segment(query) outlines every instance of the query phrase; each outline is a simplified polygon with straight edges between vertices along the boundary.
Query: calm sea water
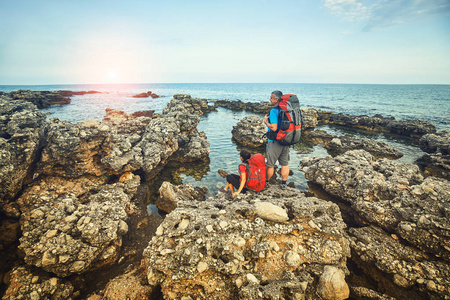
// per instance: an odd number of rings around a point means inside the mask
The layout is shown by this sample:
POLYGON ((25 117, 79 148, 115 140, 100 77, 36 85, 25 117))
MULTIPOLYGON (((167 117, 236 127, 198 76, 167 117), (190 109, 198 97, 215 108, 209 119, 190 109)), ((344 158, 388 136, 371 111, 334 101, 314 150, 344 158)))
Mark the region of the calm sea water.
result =
MULTIPOLYGON (((436 125, 438 130, 445 129, 450 130, 450 85, 370 85, 348 84, 231 84, 162 84, 108 85, 54 85, 32 86, 0 86, 0 91, 8 92, 20 89, 39 90, 63 90, 82 91, 95 90, 103 93, 73 97, 69 105, 51 107, 42 111, 52 114, 48 117, 55 117, 73 122, 77 122, 89 119, 102 120, 106 108, 118 109, 130 113, 143 110, 154 110, 159 114, 175 93, 189 94, 193 97, 214 100, 228 99, 249 102, 267 101, 272 90, 280 90, 285 93, 293 93, 298 95, 302 106, 311 107, 354 115, 371 115, 380 114, 386 117, 394 117, 399 120, 420 119, 429 121, 436 125), (134 94, 150 91, 165 97, 156 99, 146 98, 132 98, 134 94)), ((222 108, 203 117, 198 130, 206 132, 211 148, 209 171, 200 178, 182 174, 183 182, 199 186, 206 186, 213 193, 224 184, 224 179, 218 175, 217 170, 222 169, 236 174, 239 161, 239 146, 232 140, 231 131, 234 125, 249 113, 243 112, 233 112, 222 108)), ((370 135, 349 131, 359 136, 386 142, 403 152, 405 156, 398 161, 412 163, 424 153, 416 146, 409 141, 398 138, 387 137, 380 134, 370 135)), ((303 175, 297 168, 302 157, 311 155, 326 156, 326 151, 319 146, 307 151, 291 149, 290 167, 295 173, 290 179, 299 189, 306 189, 307 185, 303 175)), ((322 128, 338 136, 350 132, 327 126, 322 128)))

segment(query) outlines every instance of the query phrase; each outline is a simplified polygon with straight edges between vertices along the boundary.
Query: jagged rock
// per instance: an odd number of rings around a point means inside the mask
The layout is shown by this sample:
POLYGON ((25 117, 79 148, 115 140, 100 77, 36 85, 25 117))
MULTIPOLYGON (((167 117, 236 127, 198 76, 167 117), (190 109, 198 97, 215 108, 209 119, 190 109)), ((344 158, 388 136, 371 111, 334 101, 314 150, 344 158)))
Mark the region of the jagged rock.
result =
POLYGON ((144 280, 139 277, 135 272, 131 272, 117 277, 112 280, 107 284, 103 293, 103 297, 100 297, 100 299, 107 300, 138 300, 151 300, 151 289, 149 285, 143 284, 144 280))
POLYGON ((6 300, 19 299, 74 299, 80 293, 74 292, 74 286, 67 280, 56 277, 50 274, 29 266, 23 265, 13 267, 8 277, 8 287, 2 298, 6 300))
POLYGON ((273 187, 259 193, 248 193, 231 200, 222 194, 204 201, 196 201, 179 199, 177 208, 167 215, 144 253, 144 265, 147 269, 147 276, 150 286, 155 288, 159 285, 165 299, 197 298, 218 299, 280 299, 280 294, 284 297, 313 298, 316 292, 318 279, 326 266, 333 266, 347 273, 345 261, 350 254, 344 231, 345 226, 336 205, 319 199, 306 197, 297 190, 289 188, 283 190, 273 187), (262 220, 256 213, 256 204, 266 202, 277 206, 288 212, 289 219, 282 223, 262 220))
POLYGON ((9 93, 2 93, 11 99, 18 100, 22 100, 33 103, 35 105, 40 109, 48 107, 52 105, 62 105, 70 103, 71 99, 66 96, 65 97, 66 93, 58 91, 37 91, 23 90, 14 91, 9 93))
POLYGON ((242 102, 241 100, 233 101, 232 101, 225 99, 226 100, 221 100, 213 101, 215 107, 222 107, 237 111, 244 110, 245 110, 259 114, 268 114, 272 107, 273 107, 270 103, 269 101, 253 102, 242 102))
POLYGON ((450 299, 450 270, 448 261, 444 261, 423 252, 414 247, 406 246, 394 235, 390 235, 378 228, 372 226, 360 228, 350 228, 351 246, 355 254, 352 258, 365 273, 370 275, 375 280, 382 291, 388 295, 397 299, 430 299, 434 300, 443 299, 450 299))
POLYGON ((436 134, 429 134, 425 135, 420 139, 419 144, 422 150, 428 153, 421 158, 417 160, 417 164, 422 168, 425 175, 428 176, 434 176, 444 178, 450 181, 450 132, 447 130, 442 130, 436 134))
POLYGON ((328 149, 330 154, 335 155, 341 154, 351 150, 363 149, 368 152, 372 154, 375 158, 383 158, 397 159, 402 157, 403 153, 392 147, 388 144, 384 142, 379 142, 368 139, 355 137, 351 135, 346 135, 339 137, 335 137, 330 141, 323 146, 328 149))
POLYGON ((59 193, 54 191, 54 186, 46 184, 43 179, 41 185, 36 185, 25 191, 23 195, 18 201, 22 214, 21 222, 23 235, 20 239, 20 247, 25 255, 25 262, 56 274, 62 278, 75 273, 79 274, 106 265, 110 265, 116 261, 122 242, 122 237, 125 233, 127 227, 123 224, 133 210, 131 199, 135 193, 140 182, 139 176, 135 176, 126 182, 109 185, 100 185, 89 191, 85 185, 80 184, 82 194, 75 194, 78 190, 72 190, 68 181, 59 193))
POLYGON ((399 121, 394 118, 386 118, 380 115, 376 115, 372 117, 364 115, 360 116, 354 116, 342 114, 343 113, 333 114, 332 112, 318 111, 318 117, 319 123, 326 124, 334 124, 348 127, 359 128, 374 131, 379 131, 402 135, 415 138, 419 138, 423 135, 436 132, 436 129, 434 125, 427 121, 419 120, 413 120, 399 121))
POLYGON ((309 130, 313 129, 317 126, 318 122, 318 110, 314 108, 301 107, 302 123, 302 130, 309 130))
POLYGON ((339 155, 351 150, 363 149, 377 158, 382 158, 397 159, 403 156, 403 153, 392 147, 388 143, 374 141, 370 139, 360 138, 347 134, 339 137, 328 133, 322 130, 316 130, 304 132, 304 140, 312 145, 321 144, 327 149, 329 154, 333 156, 339 155))
POLYGON ((267 127, 263 123, 262 118, 254 115, 244 117, 238 122, 236 126, 233 126, 232 134, 233 138, 241 144, 245 146, 257 148, 267 143, 267 137, 263 136, 267 131, 267 127))
MULTIPOLYGON (((420 257, 419 261, 425 265, 439 264, 440 274, 448 274, 450 270, 450 240, 448 236, 448 229, 450 225, 450 181, 433 177, 423 178, 417 166, 408 164, 401 164, 385 159, 375 160, 373 156, 363 150, 354 150, 333 158, 306 158, 302 160, 300 168, 306 172, 304 177, 319 185, 326 191, 341 201, 341 205, 350 205, 353 219, 360 226, 370 225, 379 227, 373 235, 378 236, 382 231, 404 241, 401 244, 398 240, 394 245, 384 242, 379 242, 379 253, 390 252, 395 248, 401 253, 392 256, 407 260, 411 257, 420 257), (404 245, 410 245, 414 252, 400 252, 410 248, 404 245)), ((382 286, 381 290, 392 296, 400 292, 396 290, 392 290, 382 265, 393 262, 395 258, 386 258, 380 263, 367 260, 363 257, 351 257, 365 262, 366 274, 370 275, 382 286), (380 271, 384 272, 382 276, 376 274, 380 271)), ((398 287, 406 282, 398 276, 403 276, 404 269, 391 269, 389 273, 391 277, 397 274, 395 282, 398 287)), ((422 287, 414 283, 416 279, 407 280, 409 286, 414 285, 415 292, 422 293, 422 287)), ((439 292, 439 297, 435 296, 433 292, 429 291, 431 298, 450 297, 447 293, 439 292)), ((357 239, 367 239, 366 244, 370 244, 372 237, 361 236, 357 239)), ((449 282, 440 280, 442 284, 448 292, 449 282)), ((367 246, 367 252, 374 246, 367 246)), ((379 254, 373 254, 378 260, 379 254)), ((364 229, 354 229, 355 232, 364 229)))
POLYGON ((19 100, 13 100, 4 96, 0 98, 0 199, 1 209, 7 216, 17 218, 20 214, 16 206, 12 201, 20 190, 23 184, 31 171, 31 167, 37 158, 46 129, 45 120, 45 116, 37 110, 36 106, 28 102, 19 100))
POLYGON ((204 199, 205 194, 199 188, 195 188, 190 185, 175 186, 168 182, 163 182, 159 190, 160 197, 156 200, 155 205, 161 210, 165 212, 169 213, 174 210, 177 206, 180 200, 187 201, 199 201, 204 199))

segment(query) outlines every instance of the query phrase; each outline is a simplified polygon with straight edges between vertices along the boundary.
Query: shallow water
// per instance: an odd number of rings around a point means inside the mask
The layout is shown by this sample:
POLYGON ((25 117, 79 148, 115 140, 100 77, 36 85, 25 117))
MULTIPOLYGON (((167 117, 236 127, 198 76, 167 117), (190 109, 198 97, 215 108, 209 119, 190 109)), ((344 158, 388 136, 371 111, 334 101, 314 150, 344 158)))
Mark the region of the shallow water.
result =
MULTIPOLYGON (((42 111, 50 114, 49 118, 54 117, 64 120, 75 122, 91 119, 102 120, 106 108, 122 110, 128 113, 144 110, 153 110, 160 114, 174 94, 188 94, 195 98, 204 98, 210 100, 218 100, 227 99, 248 102, 268 101, 269 95, 274 89, 298 95, 302 106, 310 107, 353 115, 371 115, 380 114, 386 117, 394 117, 399 120, 420 119, 429 121, 436 125, 438 130, 445 129, 450 130, 450 85, 370 85, 348 84, 289 84, 249 83, 195 84, 79 85, 11 86, 0 86, 0 91, 8 92, 20 89, 39 90, 61 90, 84 91, 94 90, 102 92, 101 94, 91 94, 71 97, 72 101, 67 105, 50 107, 42 111), (159 98, 135 98, 131 96, 149 91, 165 97, 159 98)), ((198 164, 186 164, 185 169, 175 166, 169 170, 172 174, 165 174, 161 177, 176 183, 187 183, 208 188, 210 195, 215 193, 218 188, 225 185, 225 180, 217 172, 220 168, 230 173, 236 173, 239 162, 239 152, 242 148, 232 140, 231 131, 238 121, 250 113, 244 112, 236 112, 221 108, 215 112, 202 116, 198 129, 206 133, 210 146, 210 165, 198 164), (198 167, 202 169, 198 171, 193 170, 198 167)), ((405 154, 398 162, 411 163, 424 154, 415 143, 400 137, 385 136, 379 133, 373 133, 332 126, 320 126, 319 128, 336 135, 350 133, 358 136, 386 142, 405 154)), ((300 160, 305 156, 316 156, 323 157, 328 154, 320 145, 312 148, 295 149, 291 148, 290 168, 295 174, 289 178, 301 191, 307 189, 307 183, 302 172, 297 170, 300 160)), ((257 151, 264 153, 264 148, 257 151)))

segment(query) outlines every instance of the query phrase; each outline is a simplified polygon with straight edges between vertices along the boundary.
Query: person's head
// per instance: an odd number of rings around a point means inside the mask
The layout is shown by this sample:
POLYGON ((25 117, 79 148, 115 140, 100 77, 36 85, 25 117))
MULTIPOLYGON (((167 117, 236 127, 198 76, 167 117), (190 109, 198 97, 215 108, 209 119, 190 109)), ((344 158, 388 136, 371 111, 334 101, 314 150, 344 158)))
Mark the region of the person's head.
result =
POLYGON ((281 91, 277 90, 276 90, 271 93, 270 101, 272 105, 274 105, 278 103, 279 103, 280 100, 281 102, 281 96, 282 98, 283 94, 281 91))
POLYGON ((240 153, 240 157, 241 157, 243 161, 247 161, 251 156, 251 154, 246 150, 242 150, 240 153))

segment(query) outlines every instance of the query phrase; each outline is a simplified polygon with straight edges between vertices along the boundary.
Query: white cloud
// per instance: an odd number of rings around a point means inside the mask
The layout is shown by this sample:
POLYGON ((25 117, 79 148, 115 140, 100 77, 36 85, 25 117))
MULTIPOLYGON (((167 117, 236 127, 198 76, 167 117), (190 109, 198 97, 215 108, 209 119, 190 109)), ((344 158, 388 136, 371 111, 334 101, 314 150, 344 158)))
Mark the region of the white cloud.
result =
POLYGON ((365 0, 325 0, 324 7, 332 14, 337 15, 348 21, 365 23, 364 30, 368 31, 377 28, 383 28, 405 23, 415 21, 432 16, 441 15, 450 16, 450 0, 375 0, 371 1, 365 0))

